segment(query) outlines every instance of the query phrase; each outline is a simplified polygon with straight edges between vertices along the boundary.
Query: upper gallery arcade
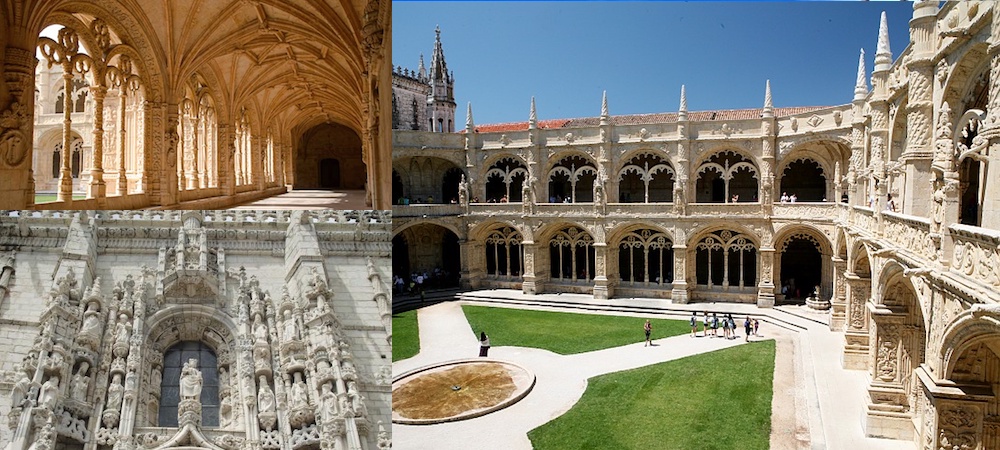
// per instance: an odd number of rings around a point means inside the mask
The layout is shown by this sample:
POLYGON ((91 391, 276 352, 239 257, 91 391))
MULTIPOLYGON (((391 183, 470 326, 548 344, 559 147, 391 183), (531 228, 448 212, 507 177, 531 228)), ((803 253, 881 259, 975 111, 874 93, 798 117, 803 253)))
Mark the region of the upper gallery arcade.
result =
POLYGON ((4 0, 0 7, 0 58, 4 80, 0 84, 0 208, 121 209, 152 207, 181 208, 220 208, 297 189, 365 190, 368 206, 388 209, 390 189, 390 127, 380 127, 381 112, 392 108, 386 91, 390 83, 391 2, 380 0, 349 0, 322 2, 275 0, 181 0, 159 1, 119 0, 4 0))

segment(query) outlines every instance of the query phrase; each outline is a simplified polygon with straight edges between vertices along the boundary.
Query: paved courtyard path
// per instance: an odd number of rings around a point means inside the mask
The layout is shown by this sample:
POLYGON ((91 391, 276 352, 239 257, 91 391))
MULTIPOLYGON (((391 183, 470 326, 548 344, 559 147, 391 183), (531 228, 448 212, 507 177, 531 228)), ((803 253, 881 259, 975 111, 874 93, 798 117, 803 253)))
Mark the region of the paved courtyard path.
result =
MULTIPOLYGON (((759 309, 752 305, 716 304, 672 305, 662 313, 682 319, 693 311, 728 311, 737 317, 747 314, 762 318, 761 339, 774 338, 778 341, 772 408, 771 449, 914 449, 911 443, 864 437, 861 428, 866 380, 864 372, 843 370, 840 366, 841 333, 832 332, 823 324, 773 309, 759 309)), ((639 335, 635 344, 572 355, 559 355, 543 349, 501 346, 490 349, 490 357, 519 364, 536 374, 536 385, 526 397, 510 407, 473 419, 433 425, 392 425, 393 442, 400 448, 447 450, 485 449, 528 450, 532 448, 527 435, 529 431, 558 417, 574 406, 585 392, 588 377, 631 369, 744 344, 744 339, 693 338, 686 334, 654 341, 655 346, 645 348, 639 335)), ((571 305, 591 309, 593 300, 587 296, 522 296, 514 291, 487 291, 480 295, 462 296, 468 301, 443 303, 418 310, 420 352, 414 357, 393 363, 393 373, 397 375, 432 363, 478 356, 478 330, 472 330, 461 308, 461 304, 481 304, 489 306, 576 312, 571 305), (487 297, 513 301, 524 300, 534 304, 500 304, 474 301, 487 297)), ((596 313, 642 317, 661 317, 655 314, 619 310, 624 306, 664 306, 663 300, 635 299, 616 300, 612 308, 596 313)))
POLYGON ((314 190, 293 190, 293 191, 230 208, 238 210, 274 210, 297 209, 334 209, 341 210, 354 209, 359 210, 372 209, 365 204, 365 190, 344 190, 336 191, 314 190))

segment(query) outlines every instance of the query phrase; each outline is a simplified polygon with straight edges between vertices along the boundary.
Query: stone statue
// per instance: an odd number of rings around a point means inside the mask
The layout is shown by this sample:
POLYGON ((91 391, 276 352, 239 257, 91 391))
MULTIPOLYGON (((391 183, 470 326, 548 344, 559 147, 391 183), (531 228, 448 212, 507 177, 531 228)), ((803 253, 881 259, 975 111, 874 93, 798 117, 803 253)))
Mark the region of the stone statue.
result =
POLYGON ((337 407, 337 397, 332 391, 332 383, 325 383, 321 389, 321 394, 322 416, 324 420, 329 420, 333 418, 336 413, 337 407))
POLYGON ((463 173, 458 186, 458 203, 463 206, 468 206, 468 186, 463 173))
POLYGON ((200 401, 200 396, 202 388, 203 379, 201 373, 198 369, 198 363, 197 359, 190 359, 184 364, 180 378, 180 393, 181 399, 192 399, 200 401))
POLYGON ((360 407, 361 399, 360 395, 357 390, 357 385, 355 381, 348 381, 347 386, 347 394, 351 404, 353 410, 357 412, 360 411, 360 407))
POLYGON ((150 383, 150 388, 154 390, 159 390, 162 382, 162 376, 160 368, 154 368, 151 370, 150 383))
POLYGON ((79 333, 76 338, 77 342, 93 350, 99 345, 101 338, 101 321, 99 316, 99 312, 95 310, 94 303, 91 303, 88 307, 79 333))
POLYGON ((220 409, 220 428, 226 428, 230 426, 232 421, 232 400, 230 395, 224 395, 221 400, 220 409))
POLYGON ((261 376, 260 379, 260 385, 258 393, 258 412, 262 414, 267 413, 273 413, 275 410, 275 397, 265 377, 261 376))
POLYGON ((70 388, 70 397, 75 400, 82 402, 86 402, 90 378, 87 374, 89 367, 89 363, 85 362, 82 362, 80 368, 72 378, 70 388))
POLYGON ((305 382, 300 379, 292 385, 291 392, 292 404, 292 408, 308 408, 308 399, 305 382))
POLYGON ((122 403, 124 391, 124 387, 122 383, 121 373, 114 373, 113 380, 111 386, 108 387, 107 409, 119 411, 122 403))
POLYGON ((298 339, 298 333, 296 324, 294 319, 291 314, 291 310, 285 310, 284 314, 283 333, 283 339, 286 341, 292 341, 298 339))
POLYGON ((268 335, 267 329, 263 322, 264 321, 259 320, 259 315, 258 318, 257 323, 254 330, 255 340, 258 342, 262 342, 266 344, 268 335))
POLYGON ((27 399, 28 394, 31 388, 31 382, 27 375, 21 372, 21 378, 13 385, 11 392, 11 407, 13 408, 21 406, 27 399))
POLYGON ((38 403, 43 407, 54 411, 59 395, 59 383, 60 381, 58 376, 53 376, 42 385, 38 403))
POLYGON ((129 347, 129 340, 131 336, 131 327, 128 321, 128 316, 122 313, 119 317, 119 321, 116 327, 115 338, 113 349, 115 356, 125 356, 129 347))

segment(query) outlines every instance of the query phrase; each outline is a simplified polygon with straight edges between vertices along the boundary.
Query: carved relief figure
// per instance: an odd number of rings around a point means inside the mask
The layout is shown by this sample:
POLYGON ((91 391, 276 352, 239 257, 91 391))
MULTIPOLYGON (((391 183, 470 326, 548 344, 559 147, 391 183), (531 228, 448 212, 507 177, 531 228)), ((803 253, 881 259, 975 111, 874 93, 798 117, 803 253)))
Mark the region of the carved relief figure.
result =
POLYGON ((180 378, 180 394, 182 399, 192 399, 200 401, 203 380, 201 372, 198 369, 198 363, 197 359, 190 359, 184 364, 180 378))
POLYGON ((101 340, 101 322, 96 302, 91 302, 88 306, 84 316, 83 324, 77 337, 76 341, 92 350, 96 350, 101 340))
POLYGON ((42 385, 39 397, 39 405, 54 411, 59 395, 59 383, 60 381, 58 376, 53 376, 42 385))
POLYGON ((298 333, 297 326, 293 317, 290 310, 284 310, 283 336, 282 336, 285 341, 292 341, 298 339, 298 333))
POLYGON ((307 408, 309 405, 305 382, 300 379, 291 386, 292 408, 307 408))
POLYGON ((70 387, 71 388, 70 395, 71 398, 78 401, 85 402, 87 397, 87 392, 89 385, 90 378, 87 373, 89 369, 89 363, 84 361, 72 379, 70 387))
POLYGON ((11 406, 12 408, 21 406, 27 399, 28 393, 31 387, 31 382, 27 375, 21 372, 19 380, 14 385, 11 391, 11 406))
POLYGON ((336 395, 332 391, 332 383, 325 383, 321 389, 322 417, 326 420, 332 419, 335 415, 337 411, 337 400, 336 395))
POLYGON ((107 409, 114 410, 120 410, 124 392, 124 387, 122 383, 121 373, 114 373, 112 384, 108 387, 107 409))

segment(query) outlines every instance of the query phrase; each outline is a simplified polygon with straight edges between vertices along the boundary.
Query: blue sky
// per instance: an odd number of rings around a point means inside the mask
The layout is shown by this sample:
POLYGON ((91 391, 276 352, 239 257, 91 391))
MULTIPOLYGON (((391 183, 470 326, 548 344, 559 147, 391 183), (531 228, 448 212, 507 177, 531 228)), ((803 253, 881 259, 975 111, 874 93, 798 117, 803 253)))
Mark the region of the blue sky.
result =
POLYGON ((429 66, 434 40, 434 27, 440 25, 447 64, 456 77, 457 124, 464 124, 466 103, 472 101, 475 121, 479 124, 527 120, 531 95, 536 97, 539 119, 599 116, 602 90, 608 90, 610 114, 669 112, 678 109, 680 85, 686 85, 689 110, 755 108, 763 105, 765 79, 771 79, 775 107, 846 104, 852 100, 859 50, 864 47, 869 77, 873 64, 880 12, 886 10, 894 60, 908 43, 908 22, 912 15, 911 2, 739 2, 717 3, 691 2, 393 2, 393 65, 416 69, 420 52, 429 66))

